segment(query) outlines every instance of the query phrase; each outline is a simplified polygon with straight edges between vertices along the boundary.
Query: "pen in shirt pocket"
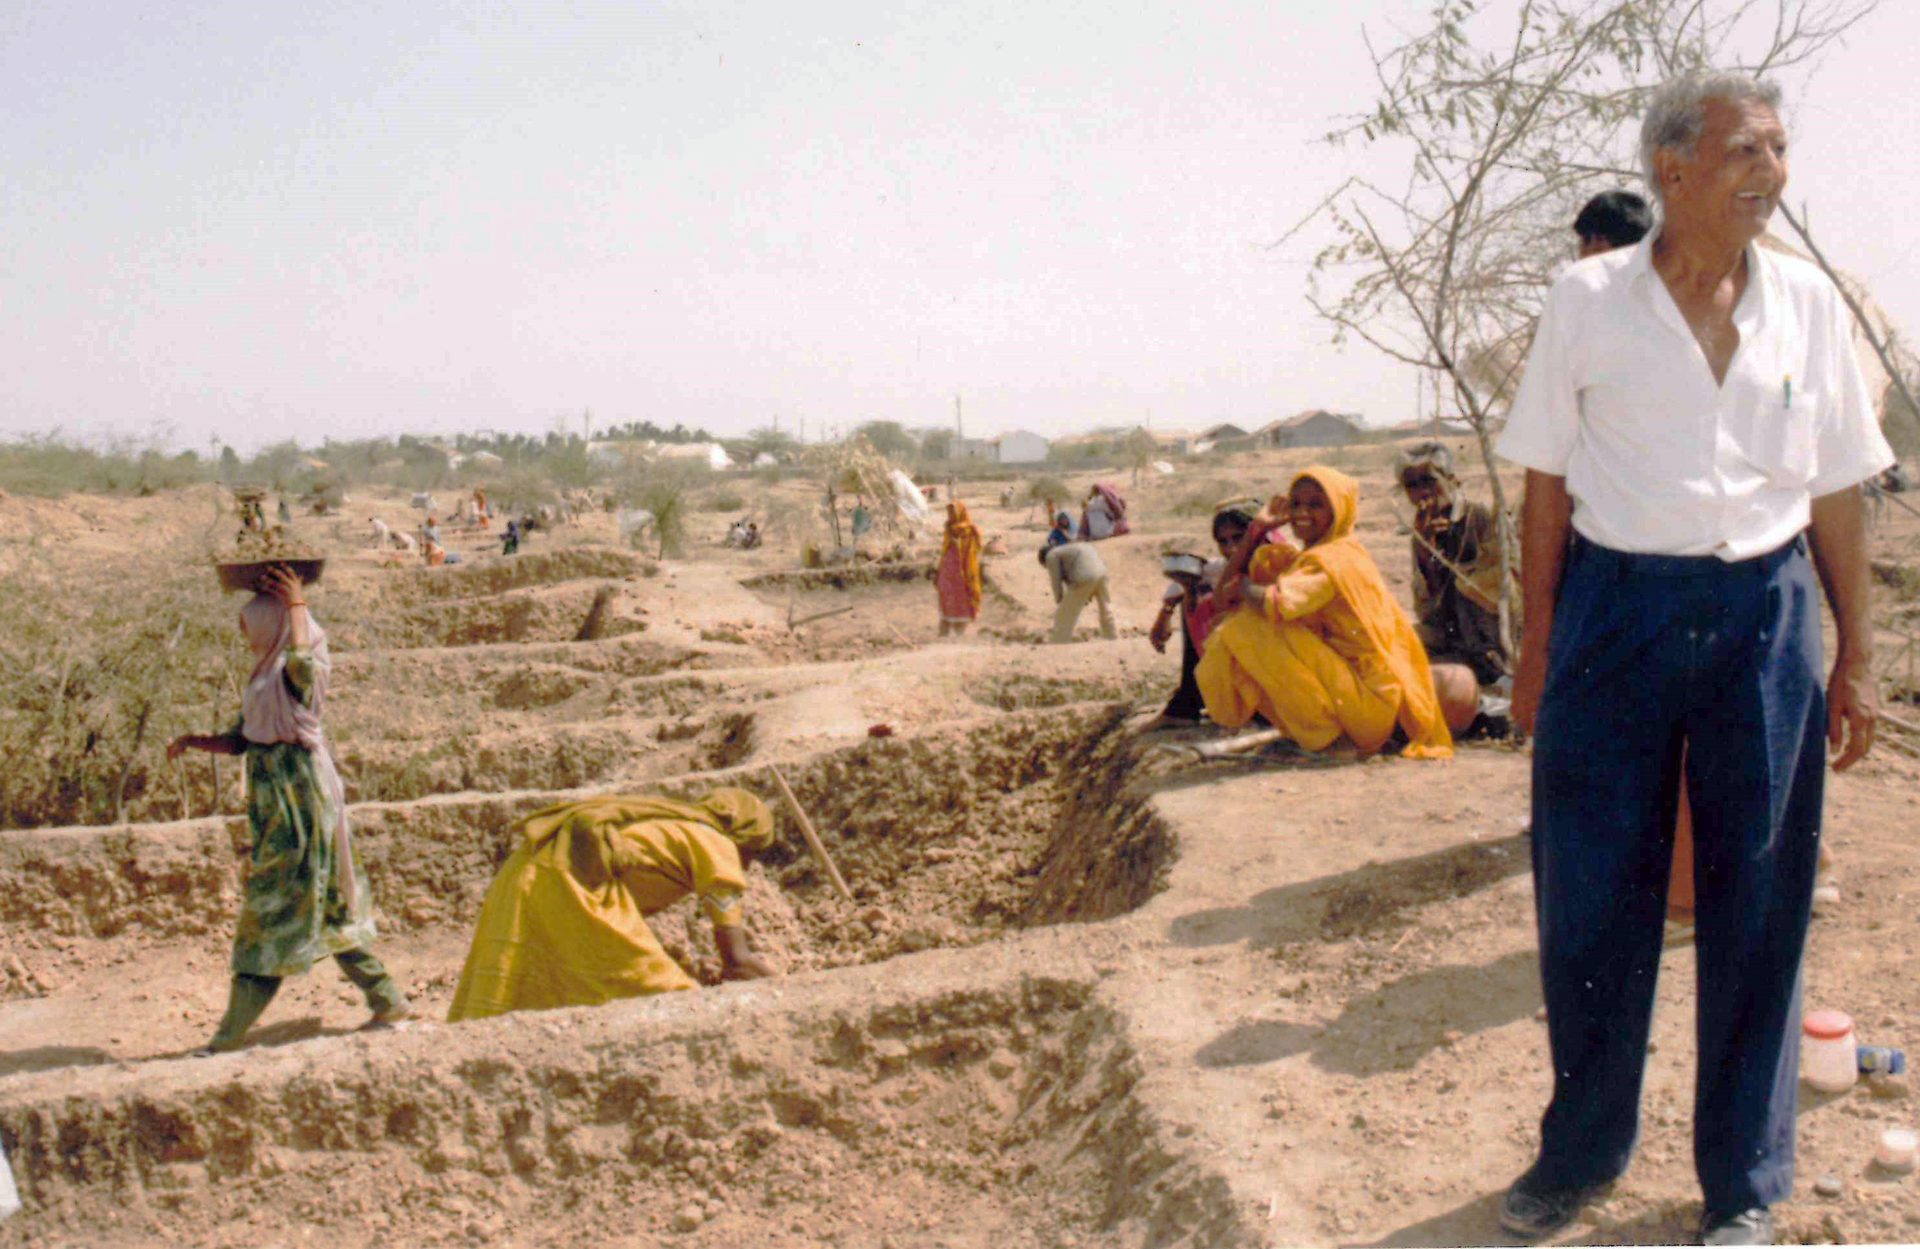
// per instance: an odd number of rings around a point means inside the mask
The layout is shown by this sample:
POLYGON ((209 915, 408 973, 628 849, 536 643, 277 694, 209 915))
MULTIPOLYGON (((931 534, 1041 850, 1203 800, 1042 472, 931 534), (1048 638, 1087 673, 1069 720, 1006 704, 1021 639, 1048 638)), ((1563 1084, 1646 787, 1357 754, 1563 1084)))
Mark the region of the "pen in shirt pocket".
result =
POLYGON ((1783 377, 1783 405, 1790 408, 1792 404, 1792 379, 1790 374, 1783 377))

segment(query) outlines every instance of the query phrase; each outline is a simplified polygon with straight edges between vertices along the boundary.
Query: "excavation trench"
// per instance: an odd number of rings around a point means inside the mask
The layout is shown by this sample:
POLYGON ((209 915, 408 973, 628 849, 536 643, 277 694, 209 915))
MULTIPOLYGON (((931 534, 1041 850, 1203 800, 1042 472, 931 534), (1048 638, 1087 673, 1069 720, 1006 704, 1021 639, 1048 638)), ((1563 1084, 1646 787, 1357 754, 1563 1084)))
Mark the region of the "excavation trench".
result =
POLYGON ((1037 977, 1006 970, 979 976, 947 954, 910 990, 846 978, 782 996, 747 985, 704 997, 617 1003, 598 1010, 521 1015, 381 1037, 334 1039, 276 1054, 35 1075, 0 1083, 0 1133, 28 1208, 0 1227, 0 1245, 134 1246, 157 1242, 249 1247, 275 1238, 316 1235, 333 1245, 468 1243, 684 1244, 693 1249, 982 1245, 1225 1246, 1256 1243, 1219 1176, 1186 1156, 1137 1097, 1141 1069, 1120 1021, 1097 997, 1086 968, 1037 977))
POLYGON ((595 607, 596 596, 604 589, 610 591, 592 641, 643 631, 647 625, 632 594, 623 594, 620 582, 571 582, 557 586, 539 586, 468 598, 440 599, 413 605, 384 605, 378 610, 338 614, 331 627, 343 649, 369 650, 475 646, 501 643, 562 642, 577 640, 595 607))
POLYGON ((767 695, 741 694, 737 699, 744 709, 725 713, 672 714, 674 699, 659 700, 657 716, 599 720, 573 719, 511 730, 467 730, 415 739, 353 739, 335 747, 352 802, 396 802, 476 791, 523 790, 542 791, 649 784, 661 778, 731 767, 753 756, 759 735, 752 703, 767 695))
POLYGON ((340 592, 351 606, 376 610, 395 605, 413 606, 436 601, 477 598, 525 588, 591 579, 620 579, 657 575, 658 565, 634 554, 603 547, 585 546, 521 553, 510 559, 477 564, 385 571, 366 590, 357 585, 344 586, 340 592))
MULTIPOLYGON (((633 634, 589 645, 569 641, 429 649, 407 648, 388 651, 344 651, 334 659, 341 678, 334 703, 337 708, 362 695, 375 706, 395 696, 444 698, 463 695, 485 700, 500 682, 516 680, 521 674, 543 670, 566 670, 574 680, 596 677, 625 680, 655 676, 703 665, 707 655, 699 649, 659 642, 633 634)), ((507 710, 507 702, 495 701, 494 705, 507 710)))
MULTIPOLYGON (((852 887, 852 899, 838 897, 776 802, 786 831, 778 847, 749 872, 748 925, 757 948, 787 973, 871 963, 942 947, 974 946, 1029 927, 1112 917, 1139 905, 1163 884, 1176 850, 1170 833, 1148 805, 1123 789, 1133 755, 1121 705, 1081 705, 992 719, 915 736, 870 740, 782 767, 852 887)), ((0 938, 14 959, 0 979, 0 998, 19 999, 24 1015, 0 1009, 0 1049, 33 1056, 10 1069, 162 1053, 192 1043, 202 1020, 181 1017, 165 976, 206 997, 236 912, 245 826, 238 818, 109 829, 39 830, 0 834, 0 938), (86 1015, 81 1005, 128 978, 128 967, 152 971, 156 1022, 143 1050, 111 1043, 142 1032, 138 1024, 86 1015)), ((485 889, 509 851, 515 821, 564 794, 520 792, 363 804, 353 808, 356 844, 372 881, 385 949, 396 950, 425 1011, 443 1011, 485 889)), ((717 984, 719 967, 709 928, 687 901, 651 919, 664 945, 702 982, 717 984)), ((724 782, 776 793, 763 767, 751 765, 647 785, 671 793, 694 794, 724 782)))
MULTIPOLYGON (((749 644, 764 657, 759 662, 791 663, 867 657, 921 647, 937 640, 940 615, 931 567, 926 564, 883 562, 817 570, 771 573, 747 579, 740 583, 782 616, 786 624, 750 626, 723 623, 702 634, 706 640, 749 644)), ((983 572, 984 595, 978 619, 970 626, 977 632, 1007 633, 1019 624, 1019 607, 983 572)))

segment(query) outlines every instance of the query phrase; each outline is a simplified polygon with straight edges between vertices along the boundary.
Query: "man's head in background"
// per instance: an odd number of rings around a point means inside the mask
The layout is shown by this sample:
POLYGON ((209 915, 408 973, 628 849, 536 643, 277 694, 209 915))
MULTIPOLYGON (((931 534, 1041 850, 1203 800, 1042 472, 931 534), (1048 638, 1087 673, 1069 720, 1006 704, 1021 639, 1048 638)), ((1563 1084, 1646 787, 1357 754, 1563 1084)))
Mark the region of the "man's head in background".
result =
POLYGON ((1579 255, 1582 259, 1639 242, 1653 226, 1653 216, 1649 203, 1639 195, 1625 191, 1611 191, 1598 194, 1588 201, 1577 216, 1572 227, 1579 240, 1579 255))

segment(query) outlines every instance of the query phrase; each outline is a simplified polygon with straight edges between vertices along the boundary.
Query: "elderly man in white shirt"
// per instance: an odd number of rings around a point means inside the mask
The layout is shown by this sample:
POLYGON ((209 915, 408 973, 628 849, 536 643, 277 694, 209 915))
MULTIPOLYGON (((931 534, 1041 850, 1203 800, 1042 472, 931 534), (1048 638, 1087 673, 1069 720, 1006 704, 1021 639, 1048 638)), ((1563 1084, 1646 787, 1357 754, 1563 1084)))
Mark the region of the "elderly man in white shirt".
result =
POLYGON ((1641 134, 1641 162, 1662 203, 1662 225, 1640 244, 1575 263, 1551 290, 1499 452, 1528 470, 1522 541, 1527 637, 1515 678, 1514 720, 1534 732, 1533 827, 1536 905, 1555 1084, 1535 1165, 1508 1190, 1500 1222, 1521 1237, 1552 1233, 1625 1169, 1635 1140, 1682 758, 1695 815, 1699 1040, 1694 1136, 1706 1244, 1771 1243, 1771 1205, 1791 1192, 1799 1014, 1798 981, 1818 848, 1826 744, 1844 769, 1869 749, 1876 714, 1861 483, 1891 462, 1850 349, 1850 327, 1840 295, 1815 266, 1756 247, 1788 180, 1777 88, 1738 75, 1712 73, 1669 83, 1652 100, 1641 134), (1819 586, 1835 611, 1838 659, 1822 691, 1819 586))

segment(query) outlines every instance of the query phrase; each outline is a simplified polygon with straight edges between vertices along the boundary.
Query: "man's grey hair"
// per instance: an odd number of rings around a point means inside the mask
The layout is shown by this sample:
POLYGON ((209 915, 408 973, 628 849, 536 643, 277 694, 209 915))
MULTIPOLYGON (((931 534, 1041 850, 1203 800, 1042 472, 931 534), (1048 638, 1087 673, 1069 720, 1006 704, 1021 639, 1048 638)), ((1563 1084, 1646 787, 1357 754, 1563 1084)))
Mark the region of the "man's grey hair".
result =
POLYGON ((1691 158, 1704 125, 1707 100, 1719 99, 1736 104, 1755 100, 1778 112, 1782 97, 1778 84, 1743 73, 1730 71, 1708 71, 1686 75, 1668 82, 1655 91, 1643 119, 1639 144, 1639 157, 1643 176, 1656 197, 1665 198, 1655 169, 1655 155, 1663 148, 1676 149, 1691 158))

